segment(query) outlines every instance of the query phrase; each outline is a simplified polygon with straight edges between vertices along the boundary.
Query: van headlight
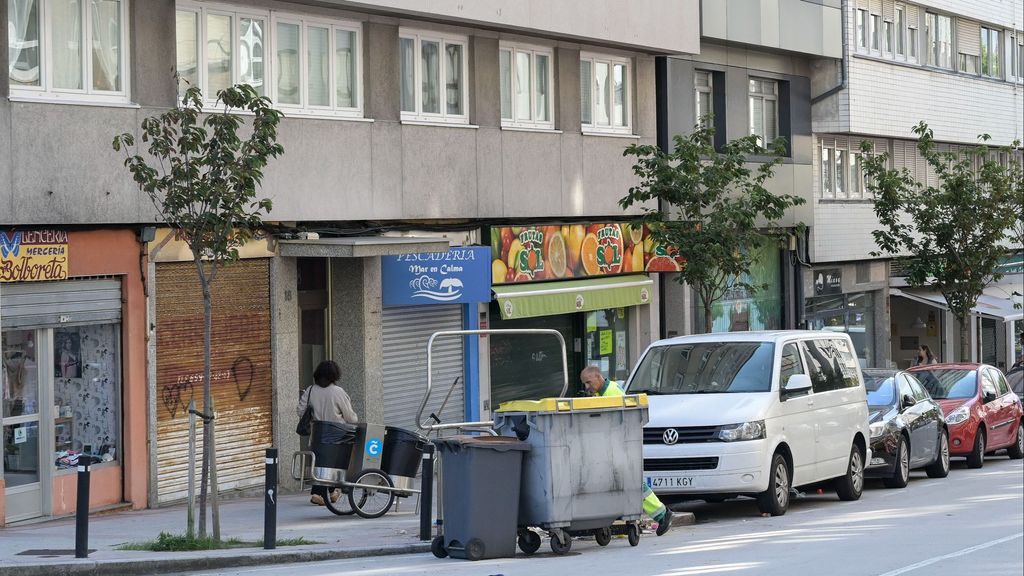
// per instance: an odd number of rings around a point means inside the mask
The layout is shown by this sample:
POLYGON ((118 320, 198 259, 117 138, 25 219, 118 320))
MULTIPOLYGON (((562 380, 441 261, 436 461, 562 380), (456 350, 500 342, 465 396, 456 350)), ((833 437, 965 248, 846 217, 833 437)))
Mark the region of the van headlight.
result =
POLYGON ((765 425, 763 420, 758 420, 744 423, 722 426, 719 430, 718 435, 718 439, 725 442, 755 440, 765 438, 765 425))
POLYGON ((964 405, 948 414, 945 418, 946 424, 958 424, 968 420, 970 414, 968 406, 964 405))

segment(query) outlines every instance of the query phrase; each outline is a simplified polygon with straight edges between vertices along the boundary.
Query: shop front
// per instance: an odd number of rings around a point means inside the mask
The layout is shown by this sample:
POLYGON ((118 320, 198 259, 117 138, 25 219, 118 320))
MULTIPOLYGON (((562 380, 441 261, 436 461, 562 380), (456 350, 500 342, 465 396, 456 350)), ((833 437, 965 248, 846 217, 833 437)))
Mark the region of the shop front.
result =
MULTIPOLYGON (((725 293, 724 296, 712 305, 712 332, 778 330, 783 328, 783 277, 782 254, 776 243, 767 243, 752 252, 752 263, 748 273, 742 278, 742 282, 757 288, 751 289, 733 284, 725 293)), ((698 298, 694 298, 694 308, 695 328, 699 331, 703 331, 704 323, 704 309, 698 298)))
POLYGON ((862 368, 887 367, 890 360, 887 331, 888 321, 886 273, 886 262, 865 262, 854 264, 838 264, 813 268, 804 274, 804 323, 807 329, 848 333, 853 343, 862 368))
MULTIPOLYGON (((658 332, 654 282, 645 272, 677 270, 675 261, 654 248, 644 230, 627 223, 578 223, 572 224, 490 228, 493 295, 484 321, 492 328, 544 328, 558 331, 564 339, 569 373, 569 396, 580 394, 578 373, 588 365, 598 366, 607 379, 625 381, 638 357, 658 332)), ((563 385, 559 340, 549 336, 489 336, 486 349, 485 411, 509 400, 542 398, 559 394, 563 385)))
MULTIPOLYGON (((453 246, 446 252, 409 254, 381 257, 384 423, 417 431, 416 417, 423 399, 427 369, 426 350, 429 338, 434 332, 477 328, 478 306, 491 300, 490 248, 475 246, 453 246)), ((435 388, 424 410, 424 416, 434 414, 441 422, 474 421, 479 413, 478 337, 449 336, 436 339, 432 351, 432 377, 435 388)))
POLYGON ((73 514, 76 504, 76 467, 87 458, 94 463, 90 509, 127 502, 138 508, 145 507, 147 487, 145 357, 145 297, 141 275, 146 259, 134 230, 67 231, 63 230, 15 230, 0 233, 0 352, 2 356, 0 414, 3 436, 0 465, 0 524, 44 516, 73 514))

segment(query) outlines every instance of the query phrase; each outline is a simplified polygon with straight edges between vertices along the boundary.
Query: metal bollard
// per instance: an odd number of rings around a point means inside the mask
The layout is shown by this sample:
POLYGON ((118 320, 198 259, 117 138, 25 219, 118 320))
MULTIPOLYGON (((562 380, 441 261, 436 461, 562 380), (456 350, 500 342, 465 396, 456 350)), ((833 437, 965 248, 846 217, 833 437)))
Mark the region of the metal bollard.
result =
POLYGON ((427 541, 432 540, 432 515, 433 479, 434 447, 432 443, 427 443, 422 458, 421 487, 421 505, 420 532, 419 536, 420 540, 427 541))
POLYGON ((265 503, 264 526, 264 549, 270 550, 276 548, 276 500, 278 496, 278 449, 269 447, 266 451, 265 464, 265 503))
POLYGON ((88 546, 88 531, 90 488, 90 468, 92 461, 92 456, 81 455, 77 468, 76 520, 75 551, 75 558, 87 558, 89 553, 88 546))

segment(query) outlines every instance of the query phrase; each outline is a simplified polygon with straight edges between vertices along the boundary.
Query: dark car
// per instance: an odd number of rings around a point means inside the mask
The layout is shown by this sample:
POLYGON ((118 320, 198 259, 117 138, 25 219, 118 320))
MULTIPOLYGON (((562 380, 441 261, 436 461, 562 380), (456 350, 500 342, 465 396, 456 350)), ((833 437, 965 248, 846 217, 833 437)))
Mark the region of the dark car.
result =
POLYGON ((974 363, 950 363, 914 367, 909 370, 925 387, 942 408, 950 437, 950 451, 952 456, 966 456, 968 468, 979 468, 983 466, 985 456, 1005 447, 1009 457, 1015 459, 1024 458, 1024 413, 1020 399, 1011 389, 1007 380, 999 370, 991 366, 974 363))
POLYGON ((886 486, 892 488, 903 488, 908 484, 910 470, 923 467, 931 478, 947 477, 949 470, 949 437, 941 408, 919 381, 907 372, 891 370, 864 370, 863 375, 868 397, 872 458, 864 474, 869 477, 883 478, 886 486))

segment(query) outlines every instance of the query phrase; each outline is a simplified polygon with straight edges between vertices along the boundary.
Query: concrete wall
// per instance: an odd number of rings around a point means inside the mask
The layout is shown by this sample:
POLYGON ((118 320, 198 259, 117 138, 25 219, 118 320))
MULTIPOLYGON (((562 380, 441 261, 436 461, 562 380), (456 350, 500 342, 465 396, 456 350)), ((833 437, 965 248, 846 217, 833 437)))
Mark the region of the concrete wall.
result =
MULTIPOLYGON (((654 58, 635 52, 612 52, 632 58, 634 138, 583 135, 580 131, 578 61, 580 49, 599 50, 593 46, 547 42, 556 49, 555 132, 526 132, 501 129, 497 77, 499 33, 464 28, 456 31, 469 36, 470 127, 413 125, 399 121, 397 61, 398 20, 364 15, 364 85, 367 122, 335 119, 284 118, 278 135, 286 154, 269 165, 261 192, 275 202, 269 220, 306 221, 560 217, 588 217, 621 215, 617 202, 634 182, 630 162, 621 152, 630 142, 654 143, 656 128, 654 58)), ((132 11, 133 97, 140 108, 60 105, 0 100, 0 225, 131 223, 156 221, 155 210, 132 182, 119 155, 109 147, 115 133, 137 131, 141 121, 173 103, 176 89, 170 78, 174 45, 166 24, 174 15, 170 0, 159 0, 153 9, 132 11)), ((282 3, 259 1, 260 7, 280 7, 282 3)), ((315 13, 330 13, 330 9, 309 7, 315 13)))
POLYGON ((702 36, 706 38, 810 55, 837 58, 841 56, 842 45, 840 0, 701 0, 702 36))

